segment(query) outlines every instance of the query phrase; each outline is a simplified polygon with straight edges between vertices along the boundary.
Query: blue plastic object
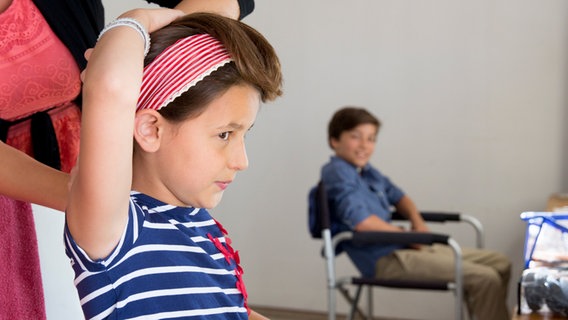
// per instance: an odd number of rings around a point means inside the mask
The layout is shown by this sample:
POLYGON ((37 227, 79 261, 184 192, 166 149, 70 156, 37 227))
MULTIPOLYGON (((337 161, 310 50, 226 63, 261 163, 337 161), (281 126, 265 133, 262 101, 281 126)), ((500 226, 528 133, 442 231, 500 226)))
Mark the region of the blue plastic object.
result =
POLYGON ((527 225, 525 238, 524 259, 525 268, 534 267, 530 262, 540 262, 548 264, 568 263, 568 212, 523 212, 520 216, 522 220, 526 221, 527 225))

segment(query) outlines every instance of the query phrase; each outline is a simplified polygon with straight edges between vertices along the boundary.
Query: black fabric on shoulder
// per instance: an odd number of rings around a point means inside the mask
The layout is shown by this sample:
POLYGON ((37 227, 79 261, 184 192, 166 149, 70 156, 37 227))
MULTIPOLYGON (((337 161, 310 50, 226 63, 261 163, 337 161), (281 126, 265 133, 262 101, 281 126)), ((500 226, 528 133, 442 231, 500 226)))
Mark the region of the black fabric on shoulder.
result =
POLYGON ((64 44, 72 54, 80 69, 83 70, 86 65, 86 61, 84 57, 84 52, 89 48, 93 47, 100 31, 104 25, 104 9, 101 0, 84 0, 80 1, 74 0, 32 0, 38 8, 54 32, 64 44))
POLYGON ((146 0, 147 3, 154 3, 162 7, 172 8, 179 4, 182 1, 180 0, 146 0))
POLYGON ((238 0, 240 11, 239 21, 240 20, 242 19, 254 11, 255 4, 254 0, 238 0))
MULTIPOLYGON (((254 8, 255 5, 254 0, 238 0, 238 2, 240 10, 239 20, 243 19, 245 17, 251 13, 253 12, 254 8)), ((159 5, 163 7, 173 8, 181 2, 181 0, 146 0, 146 2, 150 3, 154 3, 159 5)))

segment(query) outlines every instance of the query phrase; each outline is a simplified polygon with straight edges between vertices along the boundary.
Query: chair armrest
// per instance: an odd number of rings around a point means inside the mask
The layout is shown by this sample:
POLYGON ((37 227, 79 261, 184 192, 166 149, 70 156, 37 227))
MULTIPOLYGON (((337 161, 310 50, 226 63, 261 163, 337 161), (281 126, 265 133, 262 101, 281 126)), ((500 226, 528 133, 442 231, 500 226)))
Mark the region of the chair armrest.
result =
POLYGON ((376 231, 355 232, 351 231, 345 231, 337 234, 328 240, 330 245, 329 248, 330 252, 326 253, 326 248, 325 244, 321 251, 322 256, 329 254, 337 255, 343 252, 342 244, 348 241, 357 246, 363 246, 377 244, 397 244, 401 245, 422 244, 431 245, 435 243, 444 244, 448 244, 453 239, 448 235, 436 233, 416 232, 376 231))
POLYGON ((351 240, 354 245, 359 245, 361 246, 379 243, 386 244, 428 244, 430 245, 435 243, 448 244, 449 236, 447 235, 435 233, 413 232, 393 232, 385 231, 383 232, 354 232, 351 240))
MULTIPOLYGON (((484 248, 484 229, 482 223, 476 218, 472 216, 465 214, 450 212, 426 211, 421 211, 421 215, 426 222, 434 222, 438 223, 453 222, 463 222, 468 224, 472 226, 476 233, 476 244, 477 248, 484 248)), ((407 220, 406 218, 396 211, 392 213, 392 220, 407 220)))
MULTIPOLYGON (((437 222, 458 221, 462 220, 460 213, 443 212, 431 211, 422 211, 420 213, 424 220, 428 222, 437 222)), ((407 220, 405 217, 396 211, 392 213, 392 220, 407 220)))

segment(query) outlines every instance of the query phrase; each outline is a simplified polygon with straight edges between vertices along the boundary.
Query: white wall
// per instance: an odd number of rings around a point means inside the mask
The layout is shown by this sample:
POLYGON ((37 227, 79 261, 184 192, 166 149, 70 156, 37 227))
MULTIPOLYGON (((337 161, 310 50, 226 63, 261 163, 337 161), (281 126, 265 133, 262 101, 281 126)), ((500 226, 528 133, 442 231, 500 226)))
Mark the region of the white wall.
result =
MULTIPOLYGON (((212 212, 227 228, 241 254, 251 304, 314 310, 326 309, 322 260, 318 256, 319 244, 308 237, 306 222, 306 197, 308 189, 317 181, 320 167, 331 154, 326 144, 326 125, 332 113, 341 106, 348 104, 368 107, 384 122, 373 161, 413 197, 420 208, 456 210, 477 216, 486 226, 486 246, 506 253, 515 264, 510 293, 511 307, 514 301, 516 277, 520 276, 525 226, 518 216, 524 210, 543 210, 550 193, 568 190, 568 130, 564 124, 567 120, 568 1, 493 0, 466 1, 436 0, 429 1, 371 0, 340 1, 308 0, 267 1, 256 0, 256 11, 244 21, 259 29, 274 45, 281 59, 285 77, 285 95, 275 103, 264 106, 248 139, 248 148, 251 165, 226 192, 222 204, 212 212)), ((48 265, 46 255, 62 261, 61 229, 62 215, 36 210, 41 254, 49 319, 76 319, 70 314, 78 309, 68 264, 48 265)), ((396 315, 424 319, 452 319, 451 295, 443 293, 430 295, 382 291, 374 293, 381 315, 396 315)), ((109 19, 138 1, 129 0, 120 9, 115 2, 106 1, 109 19)), ((466 228, 450 227, 461 243, 472 244, 463 234, 471 234, 466 228)), ((353 267, 345 260, 338 265, 340 273, 354 272, 353 267)))

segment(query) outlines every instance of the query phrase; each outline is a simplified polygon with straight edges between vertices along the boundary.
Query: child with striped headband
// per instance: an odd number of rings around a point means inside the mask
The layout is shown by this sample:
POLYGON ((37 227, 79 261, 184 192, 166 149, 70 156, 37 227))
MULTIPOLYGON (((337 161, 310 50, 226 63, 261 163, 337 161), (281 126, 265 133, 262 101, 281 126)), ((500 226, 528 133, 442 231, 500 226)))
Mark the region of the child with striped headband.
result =
POLYGON ((265 319, 247 307, 247 297, 237 251, 232 249, 226 230, 205 210, 216 206, 237 173, 248 166, 244 137, 255 121, 260 103, 273 100, 281 94, 281 70, 275 51, 261 34, 241 22, 211 14, 202 13, 185 16, 173 9, 132 10, 104 29, 94 50, 88 54, 89 62, 84 77, 82 134, 79 161, 72 180, 66 216, 65 241, 66 251, 76 275, 75 280, 85 318, 91 319, 265 319))

